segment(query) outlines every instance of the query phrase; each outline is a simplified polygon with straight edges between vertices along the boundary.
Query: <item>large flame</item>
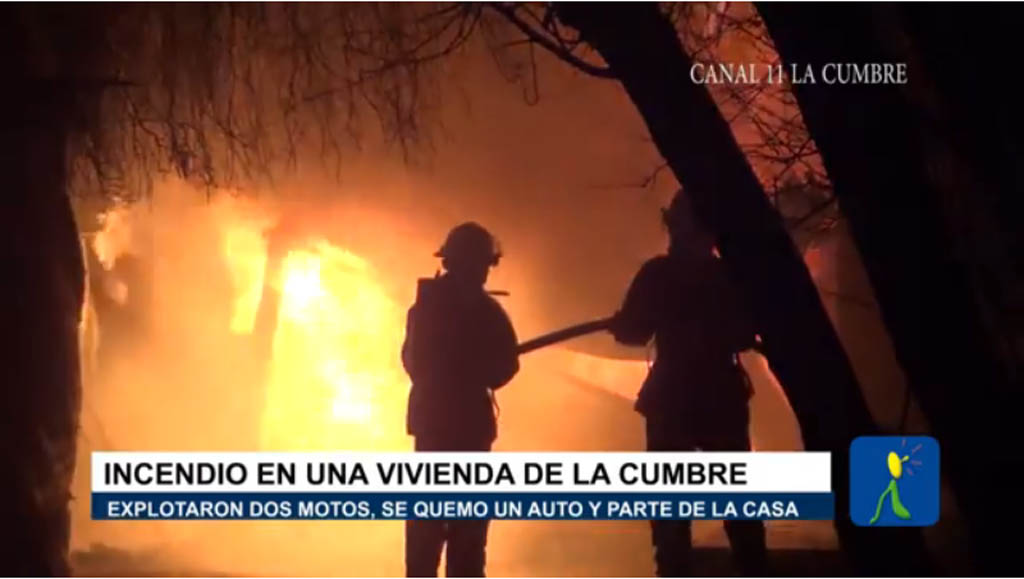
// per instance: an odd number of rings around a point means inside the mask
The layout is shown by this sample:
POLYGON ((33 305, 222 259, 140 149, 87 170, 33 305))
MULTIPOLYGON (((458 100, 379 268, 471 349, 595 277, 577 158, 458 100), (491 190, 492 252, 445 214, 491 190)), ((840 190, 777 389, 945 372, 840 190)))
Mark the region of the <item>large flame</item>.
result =
POLYGON ((265 374, 266 392, 261 431, 262 448, 283 450, 332 449, 400 449, 406 440, 403 427, 406 381, 400 365, 400 346, 403 335, 401 311, 382 288, 372 267, 359 256, 319 239, 289 250, 273 272, 267 272, 266 244, 258 231, 236 226, 225 233, 225 255, 237 289, 231 328, 235 333, 252 333, 260 299, 270 299, 263 289, 265 275, 270 275, 269 290, 279 295, 270 360, 265 374))

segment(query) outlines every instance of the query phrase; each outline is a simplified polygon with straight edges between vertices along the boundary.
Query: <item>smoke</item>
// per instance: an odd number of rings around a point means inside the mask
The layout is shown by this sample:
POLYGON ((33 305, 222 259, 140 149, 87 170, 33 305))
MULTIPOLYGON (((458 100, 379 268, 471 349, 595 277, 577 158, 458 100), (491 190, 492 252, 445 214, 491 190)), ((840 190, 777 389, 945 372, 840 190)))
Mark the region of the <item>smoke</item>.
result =
MULTIPOLYGON (((103 233, 88 241, 98 256, 91 265, 93 296, 107 296, 118 305, 89 347, 74 517, 73 542, 80 564, 103 574, 402 575, 403 524, 391 522, 93 522, 88 515, 88 452, 95 450, 236 450, 341 446, 354 429, 320 418, 338 392, 281 388, 259 342, 259 311, 265 276, 275 275, 270 244, 275 231, 297 231, 289 247, 310 252, 318 286, 338 294, 361 287, 361 312, 370 309, 380 316, 328 329, 340 341, 358 331, 382 340, 384 356, 362 351, 347 360, 391 377, 374 388, 378 412, 370 424, 387 437, 354 439, 366 448, 410 448, 403 431, 405 382, 396 356, 405 309, 413 300, 417 278, 433 275, 439 265, 432 255, 451 226, 470 219, 486 225, 501 241, 506 255, 487 285, 511 293, 502 299, 521 339, 613 312, 638 265, 664 247, 657 212, 676 186, 664 180, 648 190, 624 185, 641 181, 658 162, 632 105, 617 86, 577 76, 552 63, 540 62, 545 74, 540 104, 529 108, 483 57, 468 58, 449 91, 442 132, 425 161, 409 166, 377 143, 346 159, 339 179, 313 160, 302 163, 291 179, 263 191, 199 191, 177 181, 161 181, 147 200, 109 212, 103 233), (268 420, 268 409, 283 409, 285 422, 268 420), (337 263, 333 250, 351 256, 337 263)), ((517 378, 497 395, 500 406, 498 450, 640 450, 643 443, 641 418, 632 410, 632 399, 646 371, 645 352, 617 349, 605 335, 569 349, 556 348, 527 355, 517 378)), ((633 575, 650 573, 649 538, 644 523, 498 522, 491 527, 489 571, 501 575, 633 575)), ((786 448, 800 445, 780 391, 754 359, 759 394, 755 397, 755 438, 760 448, 786 448)), ((304 304, 335 310, 342 320, 356 319, 354 312, 314 294, 304 304)), ((697 542, 724 544, 719 525, 696 525, 697 542)), ((328 376, 323 382, 332 388, 346 387, 328 376)), ((285 282, 270 280, 279 292, 285 282)))

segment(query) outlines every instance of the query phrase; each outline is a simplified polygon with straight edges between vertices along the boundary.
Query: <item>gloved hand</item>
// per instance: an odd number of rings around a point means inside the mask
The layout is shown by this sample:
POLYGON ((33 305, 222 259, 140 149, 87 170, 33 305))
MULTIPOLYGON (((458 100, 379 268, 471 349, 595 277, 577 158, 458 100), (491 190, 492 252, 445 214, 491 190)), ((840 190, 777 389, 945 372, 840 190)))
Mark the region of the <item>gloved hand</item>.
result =
POLYGON ((609 319, 608 330, 618 342, 622 340, 620 338, 624 332, 624 322, 621 311, 615 312, 609 319))
POLYGON ((633 346, 642 346, 648 343, 653 336, 654 331, 653 324, 632 318, 626 317, 621 310, 615 313, 610 319, 608 328, 614 337, 616 341, 622 344, 633 346))

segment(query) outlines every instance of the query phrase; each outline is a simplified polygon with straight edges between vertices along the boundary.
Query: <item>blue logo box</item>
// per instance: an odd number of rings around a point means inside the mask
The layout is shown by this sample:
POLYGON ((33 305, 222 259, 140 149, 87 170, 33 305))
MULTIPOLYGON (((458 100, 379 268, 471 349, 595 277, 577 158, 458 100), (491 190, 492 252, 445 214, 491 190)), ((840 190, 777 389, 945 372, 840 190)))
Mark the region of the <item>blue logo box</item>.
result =
POLYGON ((929 436, 863 436, 855 439, 850 445, 850 517, 855 524, 861 526, 929 526, 938 522, 940 509, 940 454, 938 442, 929 436))

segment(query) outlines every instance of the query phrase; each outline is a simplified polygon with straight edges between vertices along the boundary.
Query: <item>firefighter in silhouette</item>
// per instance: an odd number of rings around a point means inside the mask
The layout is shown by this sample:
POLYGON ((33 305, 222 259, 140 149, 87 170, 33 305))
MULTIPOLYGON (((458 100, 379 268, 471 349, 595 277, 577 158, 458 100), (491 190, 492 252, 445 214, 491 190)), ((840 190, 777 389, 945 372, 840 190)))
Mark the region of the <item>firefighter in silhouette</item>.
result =
MULTIPOLYGON (((415 304, 408 311, 406 338, 402 350, 403 364, 412 381, 407 418, 407 430, 414 438, 416 451, 489 451, 496 436, 496 420, 493 403, 493 392, 509 382, 519 369, 516 334, 504 310, 484 289, 490 268, 498 264, 500 252, 492 235, 480 225, 470 222, 454 227, 436 256, 442 259, 443 275, 420 280, 415 304)), ((447 545, 446 576, 483 576, 488 520, 459 520, 455 521, 408 521, 406 525, 406 571, 408 576, 436 576, 442 550, 447 545)))
MULTIPOLYGON (((635 409, 645 417, 648 451, 742 451, 750 449, 748 403, 753 388, 738 361, 738 353, 756 346, 756 332, 715 251, 714 238, 694 218, 687 195, 680 190, 662 214, 669 236, 669 252, 646 261, 634 279, 620 309, 612 319, 610 330, 619 343, 642 346, 654 339, 657 356, 638 395, 635 409)), ((691 522, 666 520, 651 522, 656 568, 659 576, 678 576, 690 573, 691 547, 691 522)), ((739 570, 745 574, 763 574, 766 553, 764 524, 759 521, 726 521, 725 528, 739 570)))

